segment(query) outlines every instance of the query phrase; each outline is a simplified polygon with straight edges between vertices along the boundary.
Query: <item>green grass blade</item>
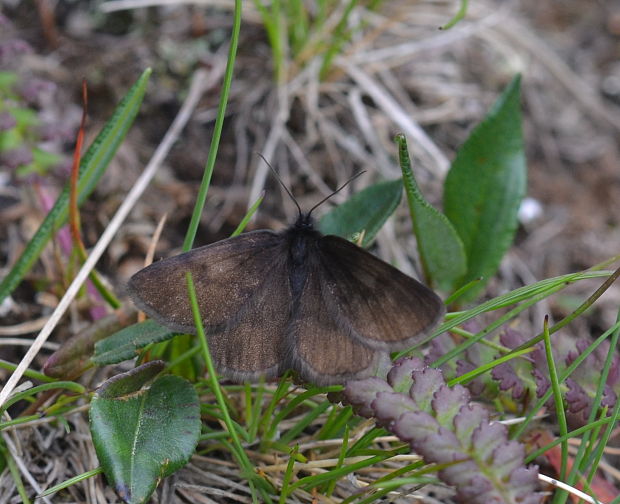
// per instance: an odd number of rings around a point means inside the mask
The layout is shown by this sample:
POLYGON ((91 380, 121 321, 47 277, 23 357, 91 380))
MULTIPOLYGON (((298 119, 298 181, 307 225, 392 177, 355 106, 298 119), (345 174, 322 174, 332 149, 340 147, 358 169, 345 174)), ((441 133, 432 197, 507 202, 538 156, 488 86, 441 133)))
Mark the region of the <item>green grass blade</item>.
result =
MULTIPOLYGON (((261 411, 263 404, 263 398, 265 390, 264 379, 261 377, 252 401, 252 408, 246 421, 248 433, 251 442, 255 441, 257 437, 260 425, 261 417, 261 411)), ((253 392, 250 388, 250 394, 253 392)))
POLYGON ((234 425, 227 406, 222 389, 218 381, 214 363, 211 356, 202 321, 194 284, 191 273, 187 271, 186 278, 188 287, 189 299, 191 306, 198 337, 207 369, 210 386, 216 398, 223 420, 232 439, 233 452, 236 456, 238 462, 244 472, 250 480, 260 485, 259 490, 264 500, 271 503, 271 500, 261 483, 264 483, 256 475, 254 468, 241 444, 236 426, 234 425))
POLYGON ((357 440, 350 448, 347 452, 347 457, 359 455, 370 446, 377 437, 384 436, 388 434, 386 430, 382 428, 374 427, 357 440))
POLYGON ((335 29, 331 37, 330 43, 325 53, 319 73, 319 77, 322 81, 326 77, 332 63, 333 59, 337 56, 345 42, 349 40, 350 34, 348 27, 348 20, 351 13, 358 3, 358 0, 349 0, 345 8, 344 12, 335 29))
POLYGON ((457 300, 463 296, 479 282, 482 281, 482 278, 477 278, 472 280, 461 287, 455 291, 449 296, 445 299, 444 304, 447 306, 449 306, 457 300))
MULTIPOLYGON (((587 477, 588 484, 592 484, 591 483, 598 470, 600 462, 604 454, 605 449, 613 432, 613 428, 620 417, 620 401, 616 401, 610 418, 606 416, 607 408, 601 413, 605 416, 600 421, 606 421, 607 427, 600 439, 598 444, 589 458, 590 471, 587 477)), ((598 435, 598 431, 597 429, 591 437, 594 439, 599 439, 598 435)), ((599 429, 603 426, 602 422, 601 425, 597 425, 596 428, 599 429)))
POLYGON ((308 42, 309 18, 309 13, 304 4, 303 0, 291 0, 285 3, 287 10, 286 16, 290 27, 289 30, 290 45, 293 57, 296 58, 300 52, 308 42))
MULTIPOLYGON (((519 305, 486 327, 470 339, 460 344, 435 361, 432 365, 437 368, 451 359, 482 339, 482 338, 513 318, 527 308, 544 298, 564 288, 567 284, 558 283, 546 284, 550 290, 540 292, 538 295, 519 305)), ((550 328, 548 333, 552 334, 558 331, 583 312, 609 287, 620 273, 620 269, 609 276, 602 286, 573 312, 550 328)), ((511 351, 511 354, 518 353, 531 347, 544 338, 544 331, 519 347, 511 351)), ((444 324, 435 331, 438 335, 440 330, 449 330, 444 328, 447 324, 444 324)), ((449 321, 450 326, 461 316, 449 321)))
MULTIPOLYGON (((567 435, 568 431, 566 415, 564 408, 563 398, 555 362, 553 355, 551 342, 548 323, 548 316, 546 316, 543 330, 545 351, 549 373, 549 379, 553 393, 557 419, 558 421, 560 434, 563 438, 567 435)), ((561 458, 560 481, 565 479, 568 460, 568 446, 567 441, 561 442, 561 458)))
POLYGON ((291 491, 297 488, 303 487, 308 488, 312 488, 333 480, 335 478, 340 478, 363 468, 369 467, 388 459, 395 455, 393 453, 387 453, 387 452, 381 455, 372 456, 361 461, 348 465, 344 465, 340 468, 331 470, 327 472, 303 478, 299 480, 289 487, 291 491))
POLYGON ((275 410, 278 404, 289 392, 290 388, 287 372, 283 377, 281 377, 277 387, 261 418, 258 431, 261 433, 260 448, 261 451, 265 450, 267 446, 271 443, 273 434, 271 427, 273 424, 273 418, 275 410))
POLYGON ((290 451, 290 455, 285 472, 283 479, 279 500, 279 504, 286 504, 286 501, 289 494, 289 483, 293 476, 293 472, 295 461, 295 457, 299 450, 299 446, 295 444, 295 447, 290 451))
MULTIPOLYGON (((281 409, 275 417, 274 415, 269 428, 264 436, 264 440, 271 440, 275 438, 279 424, 299 406, 313 397, 321 393, 337 392, 343 389, 340 385, 335 385, 330 387, 318 388, 313 388, 303 392, 290 400, 286 406, 281 409)), ((311 403, 311 406, 315 408, 319 407, 321 405, 315 403, 311 403)))
MULTIPOLYGON (((433 363, 433 367, 439 367, 463 352, 489 334, 517 316, 524 311, 550 295, 563 289, 566 286, 561 284, 552 287, 521 303, 488 325, 482 330, 477 333, 471 338, 461 343, 438 359, 433 363)), ((451 320, 448 324, 452 325, 455 320, 451 320)), ((524 346, 522 350, 531 346, 531 345, 524 346)))
POLYGON ((604 425, 609 425, 612 419, 608 417, 609 418, 604 418, 590 424, 581 427, 569 432, 564 436, 558 437, 551 442, 543 446, 528 454, 524 460, 525 464, 528 464, 532 462, 540 456, 544 455, 547 451, 569 439, 573 438, 577 438, 582 435, 592 431, 604 425))
MULTIPOLYGON (((25 377, 39 381, 46 382, 53 382, 57 380, 44 374, 30 369, 26 369, 23 374, 25 377)), ((5 369, 11 372, 13 372, 17 369, 17 365, 4 360, 0 359, 0 369, 5 369)))
MULTIPOLYGON (((0 422, 0 432, 10 427, 37 420, 41 418, 41 414, 35 414, 28 416, 22 416, 13 420, 5 422, 0 422)), ((0 468, 3 466, 0 460, 0 468)))
POLYGON ((252 217, 262 202, 264 198, 264 191, 259 197, 252 205, 248 210, 243 218, 235 230, 231 235, 231 237, 237 236, 243 232, 252 217))
MULTIPOLYGON (((345 429, 343 434, 341 447, 335 469, 342 468, 348 447, 349 437, 349 429, 347 425, 345 425, 345 429)), ((327 497, 331 497, 336 486, 337 480, 335 479, 330 481, 325 492, 327 497)))
POLYGON ((285 53, 284 48, 286 37, 286 33, 285 18, 281 15, 280 0, 275 0, 268 2, 261 0, 252 0, 261 17, 272 51, 275 79, 277 83, 283 82, 284 78, 283 70, 285 63, 285 53))
MULTIPOLYGON (((587 479, 588 484, 591 482, 596 472, 605 447, 607 444, 611 432, 605 432, 602 438, 599 439, 598 433, 584 437, 581 444, 588 444, 588 450, 578 450, 577 456, 575 462, 579 467, 581 471, 586 471, 589 466, 590 470, 587 479), (595 449, 590 439, 599 440, 595 449)), ((588 424, 593 423, 597 413, 607 416, 607 408, 600 408, 603 394, 606 386, 611 366, 612 366, 620 334, 620 328, 613 332, 610 342, 610 346, 600 377, 588 420, 588 424)), ((611 417, 618 414, 618 404, 620 401, 616 401, 611 417)), ((617 317, 616 321, 620 323, 620 312, 617 317)))
POLYGON ((521 350, 520 352, 509 353, 509 355, 505 355, 488 363, 486 363, 469 372, 459 376, 448 382, 448 386, 451 387, 458 384, 465 385, 470 381, 503 363, 526 354, 535 349, 533 348, 521 350))
POLYGON ((332 413, 329 418, 322 427, 316 437, 322 440, 339 437, 341 431, 348 428, 349 419, 353 416, 353 411, 351 406, 347 406, 343 408, 337 405, 333 405, 332 413))
MULTIPOLYGON (((575 459, 575 465, 579 465, 581 470, 585 471, 589 464, 590 470, 587 479, 588 484, 591 482, 598 468, 599 463, 612 432, 613 427, 620 413, 620 401, 616 400, 612 414, 613 421, 608 427, 591 456, 580 448, 575 459), (583 455, 583 461, 579 458, 583 455)), ((588 423, 593 423, 596 414, 599 410, 603 394, 615 354, 620 334, 620 326, 612 334, 610 341, 610 346, 603 369, 601 373, 595 397, 592 404, 592 408, 588 419, 588 423)), ((582 445, 589 444, 590 439, 598 439, 598 435, 585 437, 582 441, 582 445)), ((620 323, 620 311, 616 320, 620 323)), ((575 471, 573 470, 569 476, 569 481, 575 471)))
POLYGON ((40 498, 48 496, 82 481, 89 478, 103 473, 103 468, 99 467, 68 479, 59 484, 54 486, 47 489, 36 497, 40 498))
MULTIPOLYGON (((603 284, 576 309, 572 313, 565 317, 553 326, 550 330, 551 333, 556 332, 570 323, 582 314, 592 306, 596 300, 602 296, 620 276, 620 267, 610 274, 603 284)), ((543 340, 543 334, 541 333, 514 350, 517 351, 543 340)))
POLYGON ((20 495, 23 504, 30 504, 31 502, 28 497, 28 493, 23 483, 17 464, 5 443, 4 439, 0 438, 0 458, 3 458, 13 479, 15 485, 18 493, 20 495))
POLYGON ((13 394, 0 408, 0 414, 7 410, 12 405, 21 400, 35 395, 41 392, 58 389, 65 389, 77 394, 84 394, 86 391, 85 387, 75 382, 69 381, 56 381, 58 382, 47 383, 30 388, 24 391, 13 394))
POLYGON ((231 85, 238 44, 241 20, 242 4, 241 0, 235 0, 235 4, 233 26, 224 80, 222 87, 214 129, 210 146, 206 165, 189 226, 185 237, 182 249, 185 252, 189 251, 192 247, 206 200, 207 194, 217 155, 227 103, 231 85))
POLYGON ((288 444, 300 434, 305 429, 329 407, 331 403, 326 400, 308 413, 289 430, 279 440, 280 443, 288 444))
POLYGON ((464 18, 467 12, 468 8, 468 0, 462 0, 458 11, 450 21, 444 25, 439 28, 445 30, 449 29, 456 25, 458 22, 464 18))
MULTIPOLYGON (((85 154, 80 165, 80 172, 78 184, 78 204, 82 203, 94 189, 130 128, 140 108, 152 70, 146 69, 119 104, 111 117, 85 154)), ((0 303, 12 292, 39 257, 45 246, 55 232, 66 223, 68 216, 69 194, 68 184, 64 189, 15 264, 9 273, 0 284, 0 303)))

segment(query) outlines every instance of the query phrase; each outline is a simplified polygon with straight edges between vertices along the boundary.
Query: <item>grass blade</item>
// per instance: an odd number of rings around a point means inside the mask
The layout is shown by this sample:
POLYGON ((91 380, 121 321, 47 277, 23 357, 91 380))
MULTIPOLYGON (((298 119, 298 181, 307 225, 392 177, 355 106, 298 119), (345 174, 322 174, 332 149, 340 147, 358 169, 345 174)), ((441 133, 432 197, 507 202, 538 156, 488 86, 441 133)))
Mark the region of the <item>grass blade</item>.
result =
POLYGON ((190 222, 182 248, 183 252, 189 251, 192 247, 205 203, 217 155, 227 103, 231 85, 240 31, 242 5, 241 0, 235 0, 233 28, 224 79, 213 133, 208 155, 207 162, 190 222))

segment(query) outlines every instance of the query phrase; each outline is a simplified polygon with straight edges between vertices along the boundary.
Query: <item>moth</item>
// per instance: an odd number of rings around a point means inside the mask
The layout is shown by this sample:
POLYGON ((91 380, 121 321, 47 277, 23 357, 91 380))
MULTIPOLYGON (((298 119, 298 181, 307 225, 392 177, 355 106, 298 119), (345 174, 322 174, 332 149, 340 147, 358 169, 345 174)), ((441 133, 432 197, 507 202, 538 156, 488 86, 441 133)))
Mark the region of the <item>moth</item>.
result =
POLYGON ((348 380, 367 377, 389 362, 389 353, 423 343, 445 313, 443 302, 432 290, 361 248, 341 237, 322 234, 315 228, 311 213, 318 205, 305 214, 297 204, 299 214, 294 224, 281 232, 266 230, 252 231, 156 262, 136 273, 129 281, 129 293, 135 304, 156 321, 174 331, 196 333, 187 291, 186 272, 191 272, 211 353, 219 373, 235 381, 254 381, 261 377, 274 378, 291 369, 297 372, 302 380, 318 385, 341 384, 348 380))

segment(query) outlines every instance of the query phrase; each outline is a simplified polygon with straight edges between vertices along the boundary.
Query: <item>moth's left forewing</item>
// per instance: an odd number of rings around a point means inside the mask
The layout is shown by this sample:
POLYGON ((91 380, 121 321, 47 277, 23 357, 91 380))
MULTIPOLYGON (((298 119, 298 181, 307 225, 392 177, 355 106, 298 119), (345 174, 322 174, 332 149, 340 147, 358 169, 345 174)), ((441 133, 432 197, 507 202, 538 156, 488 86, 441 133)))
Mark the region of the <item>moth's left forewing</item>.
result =
POLYGON ((128 291, 135 304, 158 322, 172 330, 195 333, 193 316, 188 297, 186 273, 192 273, 204 326, 207 331, 228 324, 239 316, 239 312, 262 288, 267 273, 277 262, 282 253, 283 241, 281 236, 270 231, 261 230, 247 233, 192 250, 188 252, 156 262, 136 273, 129 281, 128 291))
POLYGON ((373 348, 394 351, 420 344, 429 338, 432 330, 441 320, 445 312, 445 307, 442 301, 432 290, 366 251, 341 238, 329 235, 322 237, 319 243, 319 256, 324 283, 329 284, 329 292, 334 302, 328 303, 333 315, 340 324, 351 326, 351 335, 362 343, 373 348))

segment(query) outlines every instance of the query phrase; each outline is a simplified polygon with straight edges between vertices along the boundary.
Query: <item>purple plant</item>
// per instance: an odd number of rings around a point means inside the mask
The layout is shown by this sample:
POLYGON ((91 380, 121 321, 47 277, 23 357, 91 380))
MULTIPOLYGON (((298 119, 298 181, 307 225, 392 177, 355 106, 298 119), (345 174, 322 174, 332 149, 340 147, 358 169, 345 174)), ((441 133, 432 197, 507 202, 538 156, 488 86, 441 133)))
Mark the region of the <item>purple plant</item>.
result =
MULTIPOLYGON (((525 413, 528 405, 545 394, 550 387, 547 359, 543 343, 535 345, 533 352, 501 364, 493 368, 490 373, 486 373, 469 382, 466 386, 473 398, 490 401, 500 399, 503 405, 519 415, 525 413)), ((566 392, 564 396, 567 412, 572 425, 584 425, 590 414, 600 378, 600 373, 609 352, 609 342, 604 342, 577 367, 565 382, 566 392)), ((463 352, 458 360, 446 363, 440 367, 447 379, 453 379, 499 357, 495 351, 482 345, 476 345, 463 352)), ((553 348, 554 358, 558 370, 561 374, 580 355, 585 351, 589 344, 588 340, 583 339, 576 342, 561 339, 553 348)), ((620 393, 620 358, 616 352, 613 357, 601 402, 601 407, 607 407, 611 411, 620 393)), ((432 340, 426 362, 431 363, 454 348, 456 344, 450 334, 444 334, 432 340)), ((516 348, 526 342, 529 338, 513 328, 508 328, 499 335, 499 343, 510 349, 516 348)), ((554 411, 553 397, 546 404, 550 411, 554 411)), ((477 332, 480 328, 470 327, 471 332, 477 332)))
POLYGON ((408 443, 414 451, 422 456, 425 462, 439 464, 438 476, 446 483, 455 487, 458 502, 473 504, 505 503, 510 504, 534 504, 542 502, 542 494, 537 492, 537 466, 524 466, 524 447, 518 442, 508 440, 506 427, 497 422, 491 422, 485 408, 471 401, 469 390, 462 386, 448 387, 440 370, 428 367, 419 358, 406 358, 397 362, 388 374, 387 381, 376 377, 348 382, 343 395, 359 415, 376 418, 377 422, 408 443))
MULTIPOLYGON (((461 354, 455 361, 449 361, 440 367, 446 379, 450 380, 475 369, 485 363, 493 360, 496 356, 494 350, 488 347, 481 345, 474 345, 461 354)), ((483 374, 468 382, 467 387, 474 398, 484 398, 490 401, 498 397, 499 391, 498 384, 492 377, 487 374, 483 374)), ((453 340, 451 334, 445 333, 431 340, 430 346, 430 350, 426 360, 429 365, 454 348, 456 344, 453 340)), ((475 323, 469 322, 464 325, 464 328, 474 333, 481 329, 475 323)))
MULTIPOLYGON (((609 351, 609 344, 606 340, 594 350, 572 373, 564 382, 567 390, 564 396, 567 412, 573 425, 583 425, 589 417, 600 378, 600 374, 609 351)), ((504 391, 511 390, 513 398, 518 399, 520 393, 525 397, 526 393, 540 397, 550 388, 548 366, 542 342, 524 358, 512 360, 493 369, 492 377, 500 382, 500 390, 504 391)), ((575 343, 565 341, 554 347, 554 358, 560 374, 575 361, 578 355, 582 355, 590 344, 586 339, 579 339, 575 343)), ((620 360, 616 352, 612 358, 612 362, 600 405, 612 409, 615 404, 620 387, 620 360)), ((510 330, 502 335, 501 342, 509 348, 515 348, 525 342, 526 338, 516 331, 510 330)), ((553 411, 553 402, 551 398, 546 405, 553 411)))
POLYGON ((73 140, 77 120, 71 116, 69 107, 61 107, 59 103, 56 84, 50 81, 36 77, 29 69, 24 55, 33 51, 26 41, 17 38, 17 32, 8 19, 2 15, 0 19, 0 67, 4 70, 5 76, 0 86, 0 168, 11 172, 17 181, 23 181, 33 174, 45 174, 61 165, 64 160, 65 142, 73 140))

